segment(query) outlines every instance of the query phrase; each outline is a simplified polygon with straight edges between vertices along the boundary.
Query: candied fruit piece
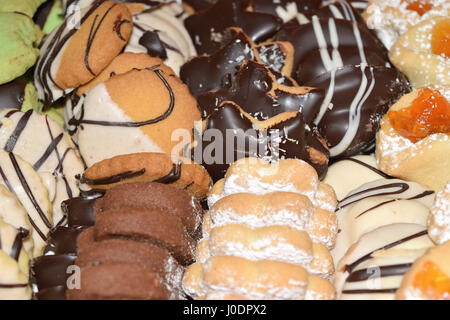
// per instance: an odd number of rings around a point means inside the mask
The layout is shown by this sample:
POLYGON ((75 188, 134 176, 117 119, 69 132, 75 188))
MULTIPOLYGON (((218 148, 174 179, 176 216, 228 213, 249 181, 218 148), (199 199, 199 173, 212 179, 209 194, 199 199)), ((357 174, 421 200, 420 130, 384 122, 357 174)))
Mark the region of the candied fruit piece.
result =
POLYGON ((409 3, 407 7, 405 7, 409 10, 415 11, 421 16, 427 12, 432 9, 433 6, 428 1, 424 0, 418 0, 416 1, 408 1, 409 3))
POLYGON ((389 111, 388 117, 393 128, 402 136, 408 139, 414 143, 434 133, 441 133, 450 134, 450 103, 439 91, 429 88, 425 88, 420 90, 419 94, 409 107, 394 111, 389 111))
POLYGON ((432 35, 432 51, 434 54, 441 55, 447 58, 450 58, 450 19, 440 20, 433 28, 432 35))
POLYGON ((450 299, 450 277, 443 273, 437 265, 430 261, 424 262, 423 268, 415 276, 413 282, 413 287, 419 290, 426 296, 431 299, 435 299, 444 298, 450 299))

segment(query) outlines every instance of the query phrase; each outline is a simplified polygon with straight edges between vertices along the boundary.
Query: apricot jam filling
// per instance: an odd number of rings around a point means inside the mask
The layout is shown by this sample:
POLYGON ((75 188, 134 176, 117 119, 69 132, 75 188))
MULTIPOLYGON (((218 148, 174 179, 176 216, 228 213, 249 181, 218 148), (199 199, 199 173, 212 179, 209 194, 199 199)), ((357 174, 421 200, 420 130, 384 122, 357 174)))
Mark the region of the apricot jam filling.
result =
POLYGON ((428 1, 424 0, 419 0, 415 1, 408 1, 409 3, 407 7, 405 7, 409 10, 411 10, 415 11, 421 16, 427 12, 432 9, 433 6, 428 1))
POLYGON ((412 104, 408 107, 398 110, 388 112, 388 118, 393 128, 402 136, 415 143, 435 133, 441 133, 450 134, 450 103, 439 91, 429 88, 425 88, 420 90, 417 98, 413 100, 412 104))
POLYGON ((450 298, 450 278, 444 273, 440 269, 435 263, 429 261, 424 264, 422 269, 416 275, 413 281, 413 287, 418 289, 424 294, 431 298, 438 298, 446 296, 450 298))
POLYGON ((432 33, 431 48, 433 53, 439 55, 443 56, 450 59, 450 19, 446 19, 438 22, 433 28, 432 33))

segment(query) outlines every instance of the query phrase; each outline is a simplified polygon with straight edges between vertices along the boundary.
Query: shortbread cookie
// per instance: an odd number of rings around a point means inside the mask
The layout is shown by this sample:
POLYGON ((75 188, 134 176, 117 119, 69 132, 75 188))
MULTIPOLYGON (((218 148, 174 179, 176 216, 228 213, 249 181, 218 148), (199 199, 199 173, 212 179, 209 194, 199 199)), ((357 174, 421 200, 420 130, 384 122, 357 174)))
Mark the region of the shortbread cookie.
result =
POLYGON ((433 245, 427 235, 426 229, 421 225, 406 223, 398 223, 383 226, 363 235, 355 244, 350 247, 346 254, 339 262, 336 268, 335 284, 337 292, 337 298, 344 300, 361 300, 394 299, 395 293, 400 286, 403 276, 409 269, 414 261, 433 245))
POLYGON ((176 156, 180 156, 184 146, 190 143, 192 138, 192 130, 195 121, 200 120, 200 113, 197 108, 195 99, 190 95, 187 88, 180 80, 175 77, 168 75, 160 69, 156 67, 151 69, 134 70, 113 77, 89 90, 87 94, 80 113, 81 117, 74 122, 78 129, 77 135, 80 152, 87 165, 90 166, 99 161, 119 155, 140 152, 161 152, 176 156))
POLYGON ((391 178, 390 176, 379 170, 377 168, 376 158, 374 156, 362 155, 352 157, 343 159, 332 164, 329 168, 323 182, 329 185, 335 190, 337 200, 341 200, 357 186, 359 186, 369 182, 384 178, 391 178))
POLYGON ((450 151, 450 86, 446 87, 422 88, 402 97, 381 120, 381 128, 377 135, 377 141, 376 156, 380 170, 394 176, 404 179, 418 182, 436 191, 440 191, 450 179, 450 161, 447 156, 450 151))
POLYGON ((99 1, 67 17, 64 22, 47 37, 40 49, 41 54, 35 69, 35 83, 40 99, 44 100, 46 104, 50 104, 75 88, 90 81, 104 69, 120 52, 126 44, 130 36, 132 27, 132 17, 126 5, 111 1, 99 1), (103 43, 109 43, 106 47, 103 43))
POLYGON ((349 247, 354 243, 363 235, 370 232, 379 227, 391 224, 400 223, 411 223, 421 225, 426 229, 429 211, 433 203, 435 195, 433 191, 428 190, 419 184, 412 182, 408 182, 396 179, 380 179, 363 185, 353 191, 339 202, 336 213, 340 230, 337 236, 336 245, 333 251, 333 257, 336 264, 342 258, 349 247))
POLYGON ((444 189, 436 195, 436 198, 430 213, 428 224, 428 232, 431 239, 437 244, 442 244, 450 239, 450 181, 444 189))
POLYGON ((215 226, 211 231, 208 238, 204 239, 198 244, 196 252, 196 262, 204 263, 210 256, 237 256, 256 261, 261 260, 272 260, 295 264, 303 267, 309 272, 323 277, 327 277, 334 273, 334 265, 330 254, 326 247, 320 243, 313 242, 307 232, 298 230, 287 225, 282 225, 266 226, 258 228, 250 228, 242 224, 227 224, 222 226, 215 226))
POLYGON ((295 265, 282 262, 266 260, 253 261, 242 258, 229 256, 224 256, 220 257, 213 257, 203 264, 194 264, 187 269, 183 284, 185 288, 195 284, 194 280, 201 286, 200 295, 204 292, 211 290, 216 291, 222 291, 244 296, 253 299, 287 299, 292 300, 315 299, 333 299, 335 295, 335 290, 329 281, 313 275, 309 275, 304 268, 295 265), (195 266, 202 268, 201 272, 194 275, 189 279, 191 271, 196 268, 195 266), (191 283, 187 279, 194 281, 191 283))
POLYGON ((450 86, 450 53, 448 49, 448 37, 450 26, 450 18, 448 17, 437 17, 431 18, 420 23, 410 29, 398 38, 397 42, 393 45, 389 53, 390 60, 397 68, 407 76, 414 88, 419 88, 431 85, 437 85, 450 86))
POLYGON ((24 274, 23 274, 18 265, 17 261, 12 258, 6 253, 2 250, 0 250, 0 264, 2 272, 0 274, 0 300, 30 300, 32 296, 32 292, 28 282, 28 277, 24 274))
POLYGON ((133 28, 129 43, 125 48, 125 52, 144 52, 153 57, 157 57, 163 60, 165 64, 173 69, 178 76, 181 65, 196 55, 196 50, 181 18, 183 16, 183 8, 179 3, 171 2, 149 10, 144 10, 133 14, 133 28))
POLYGON ((374 29, 380 39, 388 49, 392 47, 398 38, 416 24, 435 16, 448 16, 450 13, 450 4, 445 0, 421 0, 417 1, 413 0, 370 0, 363 14, 365 21, 370 29, 374 29))
POLYGON ((47 238, 48 231, 53 227, 52 207, 49 199, 49 195, 47 189, 42 180, 40 175, 36 172, 30 164, 14 154, 0 150, 0 168, 2 173, 0 183, 7 187, 9 191, 15 194, 27 212, 30 221, 34 230, 30 230, 34 243, 34 248, 33 255, 38 256, 42 254, 47 238))
POLYGON ((64 218, 61 208, 61 203, 65 200, 79 195, 79 190, 75 176, 83 172, 84 165, 75 146, 69 136, 64 131, 62 127, 46 115, 41 115, 34 111, 30 110, 24 113, 13 109, 0 110, 0 117, 2 125, 0 129, 0 145, 7 151, 15 153, 32 165, 34 170, 40 174, 50 193, 50 200, 53 205, 54 221, 55 225, 63 223, 64 218))
POLYGON ((150 181, 168 184, 187 191, 199 200, 204 199, 211 186, 211 178, 205 169, 201 166, 192 162, 182 162, 174 163, 168 155, 160 153, 137 153, 113 157, 110 159, 106 159, 88 168, 80 178, 80 182, 94 189, 108 189, 117 184, 144 181, 150 181))
POLYGON ((163 64, 159 58, 153 58, 144 53, 122 53, 113 59, 113 61, 95 78, 86 84, 81 86, 66 99, 66 103, 64 117, 67 130, 74 140, 77 141, 77 137, 76 133, 79 125, 79 121, 82 116, 84 102, 87 92, 99 84, 106 81, 114 76, 126 73, 134 69, 160 69, 169 75, 173 75, 173 70, 163 64))
POLYGON ((28 214, 24 208, 19 201, 16 195, 8 190, 4 185, 0 185, 0 202, 2 205, 0 209, 0 219, 6 223, 18 229, 25 230, 28 235, 23 237, 22 242, 23 246, 29 257, 33 258, 34 242, 32 235, 31 235, 33 228, 28 217, 28 214))
POLYGON ((421 257, 415 261, 404 277, 400 287, 396 294, 396 299, 421 300, 450 300, 450 242, 448 241, 438 246, 430 249, 421 257))

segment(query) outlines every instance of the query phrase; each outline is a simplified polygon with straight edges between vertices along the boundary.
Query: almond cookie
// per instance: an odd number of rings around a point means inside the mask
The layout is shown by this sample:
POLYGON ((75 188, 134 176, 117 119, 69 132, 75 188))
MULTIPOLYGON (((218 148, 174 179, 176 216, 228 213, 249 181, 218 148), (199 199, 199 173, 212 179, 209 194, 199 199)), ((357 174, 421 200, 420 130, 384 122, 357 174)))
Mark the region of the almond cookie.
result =
POLYGON ((450 240, 438 246, 430 249, 421 257, 416 260, 404 277, 400 287, 396 294, 396 299, 421 300, 450 300, 450 240))
POLYGON ((71 91, 75 88, 90 81, 104 69, 120 52, 126 44, 130 36, 132 28, 132 19, 131 14, 126 5, 110 1, 99 1, 67 17, 63 23, 48 36, 42 45, 40 58, 36 66, 34 80, 40 99, 44 100, 46 104, 51 104, 66 93, 71 91), (108 44, 105 48, 104 42, 108 44))
POLYGON ((19 268, 22 273, 27 277, 29 273, 29 259, 28 252, 26 252, 22 245, 23 243, 23 239, 27 237, 30 233, 25 229, 21 228, 17 229, 13 226, 5 222, 0 217, 0 251, 5 253, 17 262, 19 268))
POLYGON ((450 87, 431 87, 417 90, 404 96, 390 108, 389 112, 383 117, 380 124, 381 128, 377 135, 376 155, 379 169, 391 175, 420 183, 436 191, 440 191, 450 179, 450 161, 448 157, 450 150, 450 141, 449 137, 450 129, 450 87))
POLYGON ((450 17, 435 17, 424 21, 416 25, 403 34, 392 47, 389 53, 389 57, 392 63, 402 72, 407 76, 414 88, 419 88, 431 85, 435 85, 450 86, 450 53, 448 49, 448 37, 450 25, 450 17))
POLYGON ((0 250, 0 264, 2 272, 0 274, 0 300, 7 300, 9 299, 14 300, 30 300, 32 297, 32 292, 28 282, 28 277, 22 273, 16 260, 15 260, 2 250, 0 250))
POLYGON ((431 239, 437 244, 442 244, 450 239, 450 180, 444 189, 436 195, 436 198, 430 213, 428 224, 428 232, 431 239))
POLYGON ((336 275, 334 281, 337 292, 337 299, 342 300, 391 300, 395 298, 395 294, 400 286, 403 277, 416 259, 422 255, 433 245, 428 236, 424 226, 411 223, 397 223, 383 226, 363 235, 360 239, 349 248, 345 255, 339 262, 336 268, 336 275))
POLYGON ((61 203, 65 200, 79 195, 78 185, 75 176, 83 172, 84 165, 75 146, 70 138, 60 125, 51 119, 46 115, 41 115, 32 110, 26 112, 22 112, 12 109, 0 110, 0 120, 2 124, 0 128, 0 145, 4 150, 15 153, 32 165, 34 170, 40 174, 49 191, 49 197, 53 207, 54 223, 56 225, 64 223, 64 216, 61 207, 61 203))
POLYGON ((113 157, 110 159, 106 159, 88 168, 80 178, 80 182, 94 189, 108 189, 116 184, 143 181, 150 181, 173 185, 188 192, 199 200, 205 198, 211 186, 211 178, 205 169, 200 165, 190 162, 185 163, 181 161, 174 163, 168 155, 160 153, 137 153, 113 157))
POLYGON ((377 35, 389 50, 399 37, 415 25, 434 16, 448 16, 450 13, 450 4, 445 0, 382 0, 370 0, 363 14, 364 19, 370 29, 374 29, 377 35))

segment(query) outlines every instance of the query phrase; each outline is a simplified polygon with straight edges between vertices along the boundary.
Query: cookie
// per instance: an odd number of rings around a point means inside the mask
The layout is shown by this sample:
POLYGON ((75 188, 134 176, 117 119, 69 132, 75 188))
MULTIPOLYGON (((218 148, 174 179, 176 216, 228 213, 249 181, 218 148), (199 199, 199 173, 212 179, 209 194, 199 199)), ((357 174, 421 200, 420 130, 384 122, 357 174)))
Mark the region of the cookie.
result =
POLYGON ((397 68, 407 76, 414 88, 419 88, 432 85, 439 85, 446 86, 450 85, 450 54, 446 45, 448 30, 450 23, 450 18, 446 17, 435 17, 424 21, 416 25, 400 36, 389 52, 390 59, 397 68))
POLYGON ((69 136, 64 131, 62 127, 52 120, 46 115, 41 115, 34 111, 30 110, 24 113, 13 109, 0 110, 0 118, 3 125, 0 128, 0 144, 4 150, 15 153, 31 164, 34 170, 38 172, 42 177, 48 188, 50 193, 50 200, 53 205, 54 219, 55 224, 59 224, 63 222, 63 214, 61 208, 61 202, 69 198, 78 196, 79 192, 75 176, 83 172, 84 165, 75 146, 69 136))
POLYGON ((367 25, 370 29, 374 29, 378 37, 389 50, 392 47, 399 37, 415 25, 432 17, 439 16, 448 16, 450 13, 450 4, 444 0, 429 0, 425 1, 399 0, 390 1, 386 0, 370 0, 363 14, 364 19, 367 25))
POLYGON ((430 249, 421 257, 414 262, 409 271, 405 274, 400 287, 396 294, 396 299, 421 300, 450 300, 450 273, 449 266, 450 242, 448 241, 438 246, 430 249))
POLYGON ((34 242, 33 256, 38 256, 42 254, 49 230, 54 226, 53 222, 52 207, 49 198, 49 193, 40 175, 35 171, 31 165, 20 157, 12 153, 6 152, 2 150, 0 153, 0 168, 2 173, 0 183, 7 187, 10 192, 16 195, 21 204, 27 212, 31 224, 34 228, 30 232, 34 242))
POLYGON ((264 121, 259 121, 248 114, 239 106, 231 102, 224 101, 203 123, 203 131, 197 135, 192 153, 194 161, 203 164, 210 174, 213 181, 217 181, 224 176, 230 164, 245 157, 259 157, 268 161, 286 158, 293 158, 305 160, 315 168, 320 176, 324 175, 327 169, 328 161, 328 151, 323 140, 314 127, 309 127, 305 122, 301 113, 293 110, 281 113, 264 121))
POLYGON ((170 292, 162 283, 159 278, 155 273, 145 269, 138 265, 134 264, 106 264, 82 269, 81 274, 81 289, 67 290, 67 300, 116 300, 120 299, 133 300, 166 300, 170 298, 170 292))
MULTIPOLYGON (((39 49, 37 48, 41 41, 43 34, 39 28, 33 22, 31 18, 24 14, 11 12, 3 12, 0 9, 0 41, 4 44, 0 52, 0 84, 5 84, 24 74, 27 70, 35 64, 39 56, 39 49)), ((1 1, 10 3, 10 1, 1 1)))
POLYGON ((428 190, 419 184, 412 182, 408 182, 397 179, 380 179, 363 185, 355 189, 339 202, 336 213, 340 230, 336 240, 336 245, 333 251, 333 257, 336 263, 343 257, 347 249, 363 235, 383 226, 392 224, 403 223, 409 223, 421 225, 426 229, 429 211, 433 203, 435 195, 433 191, 428 190))
POLYGON ((213 257, 203 264, 194 264, 187 269, 183 283, 186 288, 195 284, 196 279, 202 288, 201 295, 210 290, 217 291, 233 292, 251 299, 281 299, 285 300, 322 299, 333 299, 335 294, 335 290, 329 281, 313 275, 309 275, 304 268, 295 265, 277 261, 265 260, 253 261, 238 257, 229 256, 213 257), (192 273, 192 284, 188 279, 196 265, 200 265, 203 269, 200 279, 192 273))
POLYGON ((33 16, 40 5, 46 1, 44 0, 32 0, 16 1, 0 0, 0 12, 13 12, 20 13, 26 15, 31 18, 33 16))
POLYGON ((429 216, 428 225, 428 232, 431 239, 437 244, 442 244, 450 239, 450 183, 447 183, 444 189, 437 194, 429 216))
POLYGON ((178 75, 181 65, 197 54, 193 43, 183 23, 184 13, 183 7, 178 3, 172 2, 167 4, 162 4, 158 7, 133 13, 133 30, 129 42, 125 48, 125 52, 143 52, 153 57, 158 57, 178 75))
POLYGON ((418 182, 436 191, 440 191, 450 179, 449 161, 447 155, 450 151, 450 141, 449 137, 450 129, 450 87, 422 88, 404 96, 390 108, 389 112, 383 117, 380 124, 381 128, 377 135, 376 155, 379 168, 388 174, 407 180, 418 182))
POLYGON ((64 14, 62 6, 62 0, 51 0, 43 3, 38 9, 33 18, 35 22, 41 29, 45 34, 51 33, 58 25, 64 21, 64 14))
POLYGON ((341 200, 357 186, 370 182, 384 178, 391 178, 390 176, 379 170, 377 168, 376 158, 374 156, 362 155, 346 158, 345 158, 332 164, 329 168, 323 182, 331 186, 334 190, 339 201, 341 200))
POLYGON ((28 277, 29 269, 29 259, 28 252, 25 251, 23 247, 23 239, 27 237, 29 233, 26 229, 20 228, 18 229, 11 225, 5 222, 0 217, 0 250, 16 261, 21 273, 28 277))
POLYGON ((134 69, 150 69, 154 68, 163 70, 166 74, 171 75, 173 74, 173 70, 163 64, 159 58, 153 58, 143 53, 121 53, 96 77, 86 84, 81 86, 69 96, 66 100, 65 110, 64 115, 66 127, 69 134, 77 142, 77 137, 76 133, 79 125, 79 121, 82 116, 83 106, 85 98, 89 90, 93 89, 95 86, 108 80, 115 75, 120 75, 128 72, 134 69))
POLYGON ((81 107, 80 118, 72 123, 78 128, 77 139, 81 155, 88 166, 100 161, 117 155, 141 152, 155 152, 164 153, 175 156, 180 156, 184 145, 189 144, 192 138, 191 133, 195 121, 200 120, 200 116, 195 99, 190 95, 186 86, 177 78, 168 74, 156 67, 151 69, 133 70, 113 77, 89 90, 81 107))
POLYGON ((203 55, 195 57, 190 60, 181 67, 180 74, 180 78, 188 87, 192 95, 197 98, 202 93, 213 90, 218 90, 225 86, 229 86, 233 83, 240 68, 247 60, 253 60, 264 65, 272 71, 279 82, 283 83, 288 82, 293 85, 296 82, 287 77, 291 72, 293 57, 293 49, 289 42, 269 42, 256 46, 241 29, 235 28, 229 28, 224 33, 224 37, 220 49, 209 55, 203 55))
POLYGON ((91 7, 83 8, 80 13, 67 17, 63 23, 46 38, 40 49, 40 57, 35 68, 34 81, 40 98, 47 106, 75 88, 90 81, 104 69, 120 52, 126 44, 130 36, 132 27, 132 17, 126 5, 110 1, 101 1, 94 3, 91 7), (108 43, 106 50, 103 43, 108 43), (77 25, 81 27, 78 29, 73 27, 77 25))
POLYGON ((22 273, 19 267, 17 262, 6 253, 2 250, 0 250, 0 264, 2 272, 0 274, 0 299, 5 300, 11 299, 12 300, 30 300, 32 296, 32 292, 28 282, 27 276, 22 273))
POLYGON ((358 66, 345 66, 321 75, 305 83, 306 86, 317 87, 328 91, 318 115, 312 122, 318 126, 319 131, 326 141, 330 150, 330 158, 341 158, 355 155, 373 147, 376 133, 379 127, 379 120, 392 104, 402 96, 410 91, 409 85, 403 75, 393 68, 362 64, 358 66))
POLYGON ((349 248, 346 254, 337 264, 334 283, 337 291, 337 299, 342 300, 391 300, 395 298, 395 294, 399 287, 405 274, 410 268, 412 263, 426 251, 432 244, 427 235, 426 229, 421 225, 406 223, 398 223, 383 226, 363 235, 360 239, 349 248))
POLYGON ((30 258, 33 257, 34 243, 33 237, 31 235, 32 226, 28 217, 28 214, 19 201, 16 195, 8 190, 4 185, 0 185, 0 203, 2 203, 2 207, 0 210, 0 218, 6 223, 14 227, 19 230, 24 230, 23 234, 22 243, 24 249, 30 258), (27 236, 24 234, 27 233, 27 236))
POLYGON ((119 183, 125 183, 143 181, 149 181, 170 184, 180 189, 185 190, 199 200, 204 199, 211 186, 211 178, 205 169, 200 165, 190 162, 184 163, 182 162, 174 163, 168 155, 160 153, 137 153, 127 155, 117 156, 111 159, 107 159, 95 164, 87 169, 80 178, 80 182, 94 189, 108 189, 119 183))
POLYGON ((157 209, 161 211, 165 211, 179 218, 182 222, 189 234, 193 235, 201 223, 202 214, 202 210, 198 202, 186 192, 181 192, 177 187, 154 182, 134 182, 136 183, 120 184, 108 190, 105 196, 97 201, 95 205, 96 214, 109 210, 117 210, 123 207, 128 208, 146 208, 157 209))
POLYGON ((199 54, 210 54, 220 48, 220 43, 222 39, 224 31, 229 27, 239 27, 246 33, 253 42, 258 43, 270 38, 281 28, 282 20, 276 16, 271 14, 257 12, 251 10, 251 1, 231 0, 218 0, 216 3, 204 10, 193 14, 185 20, 185 25, 190 35, 199 54))

